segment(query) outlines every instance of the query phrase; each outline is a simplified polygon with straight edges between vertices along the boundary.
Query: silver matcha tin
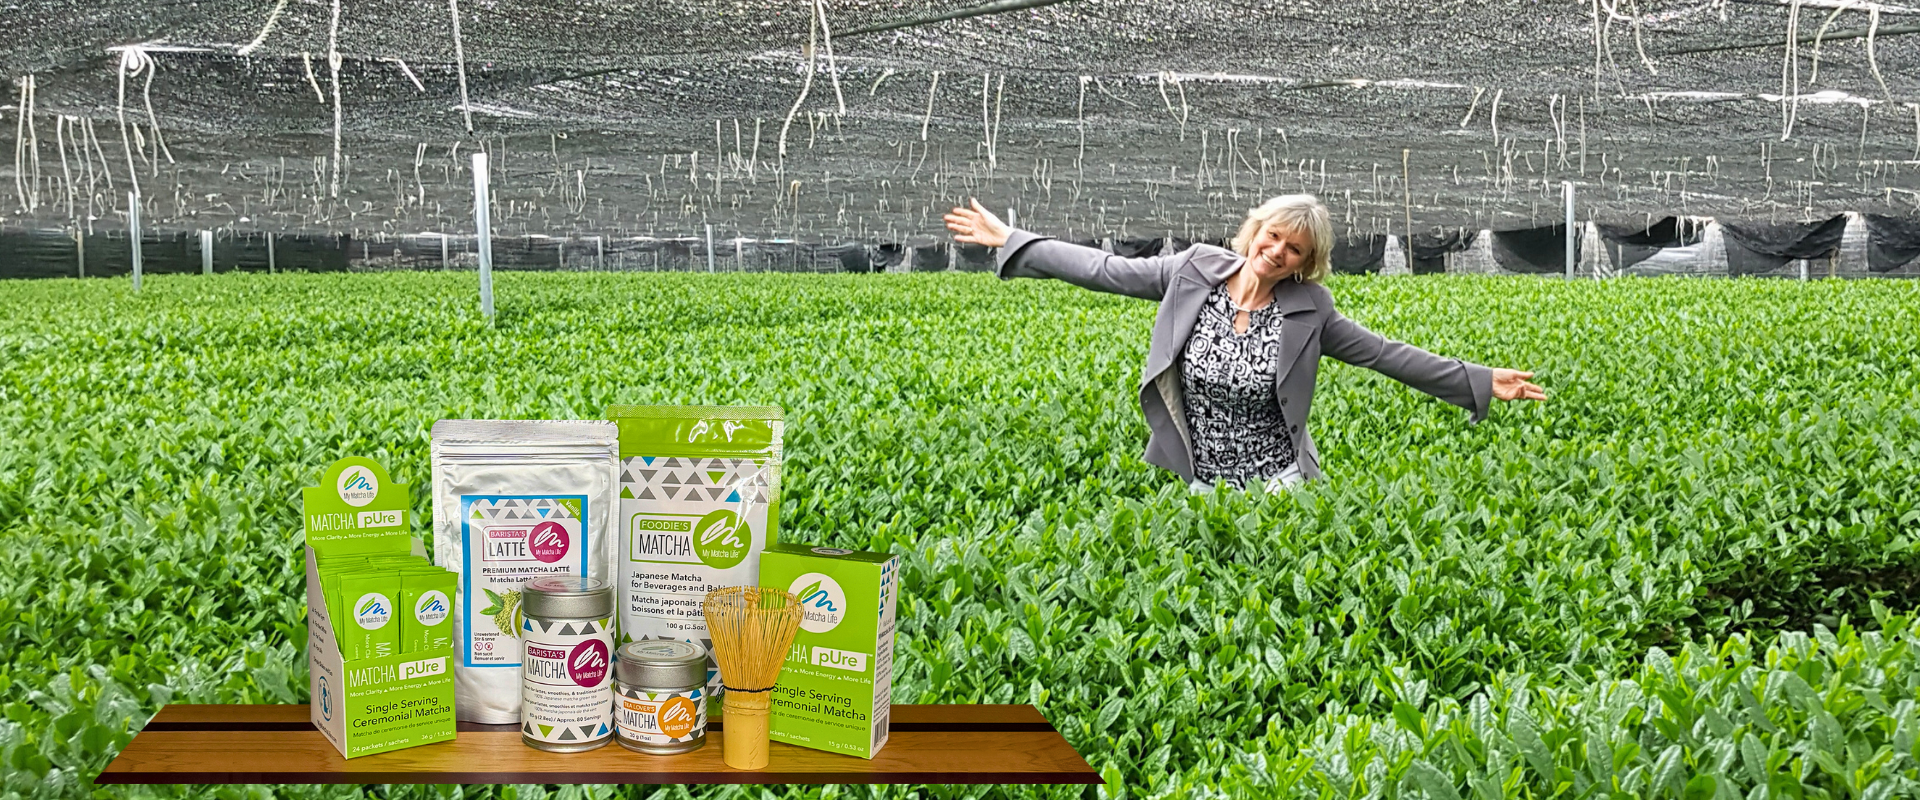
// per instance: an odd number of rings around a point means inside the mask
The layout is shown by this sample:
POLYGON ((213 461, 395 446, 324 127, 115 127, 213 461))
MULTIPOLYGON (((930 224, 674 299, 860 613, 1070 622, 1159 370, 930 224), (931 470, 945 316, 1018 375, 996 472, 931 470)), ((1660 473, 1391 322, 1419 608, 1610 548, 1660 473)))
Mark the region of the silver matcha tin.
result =
POLYGON ((619 647, 615 678, 616 741, 622 746, 638 752, 661 755, 683 753, 702 747, 706 733, 707 650, 699 645, 682 640, 641 640, 619 647))
POLYGON ((608 581, 576 575, 547 575, 528 580, 521 591, 522 616, 550 620, 596 620, 611 617, 613 613, 613 593, 608 581))
POLYGON ((607 581, 579 575, 546 575, 527 580, 522 589, 523 696, 521 709, 523 742, 534 749, 563 753, 582 752, 604 746, 615 738, 613 671, 613 592, 607 581))

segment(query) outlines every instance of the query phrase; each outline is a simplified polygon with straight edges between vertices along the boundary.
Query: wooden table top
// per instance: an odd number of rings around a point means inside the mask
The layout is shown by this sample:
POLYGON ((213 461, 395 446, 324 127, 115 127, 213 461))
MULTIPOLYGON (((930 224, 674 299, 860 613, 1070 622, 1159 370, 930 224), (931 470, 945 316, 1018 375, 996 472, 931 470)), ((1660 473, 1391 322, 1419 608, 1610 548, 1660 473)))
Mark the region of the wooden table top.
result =
POLYGON ((722 760, 721 714, 711 718, 706 745, 689 753, 662 757, 637 753, 613 744, 587 753, 563 754, 537 750, 523 744, 518 726, 459 723, 456 740, 346 760, 310 723, 307 705, 167 705, 153 719, 94 781, 98 784, 265 784, 477 783, 709 784, 726 783, 1101 784, 1100 777, 1039 712, 1030 705, 894 705, 889 743, 871 760, 772 742, 770 763, 765 770, 743 771, 727 767, 722 760))

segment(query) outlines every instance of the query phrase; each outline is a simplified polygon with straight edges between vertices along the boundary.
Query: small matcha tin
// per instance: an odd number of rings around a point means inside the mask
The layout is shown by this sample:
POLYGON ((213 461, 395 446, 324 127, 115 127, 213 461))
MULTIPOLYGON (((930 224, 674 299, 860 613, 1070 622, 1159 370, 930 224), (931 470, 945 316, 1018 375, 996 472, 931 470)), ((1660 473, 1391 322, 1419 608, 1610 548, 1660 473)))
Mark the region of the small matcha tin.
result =
POLYGON ((627 643, 618 649, 615 695, 616 741, 622 746, 638 752, 661 755, 689 752, 703 746, 706 733, 707 651, 699 645, 682 640, 645 640, 627 643))

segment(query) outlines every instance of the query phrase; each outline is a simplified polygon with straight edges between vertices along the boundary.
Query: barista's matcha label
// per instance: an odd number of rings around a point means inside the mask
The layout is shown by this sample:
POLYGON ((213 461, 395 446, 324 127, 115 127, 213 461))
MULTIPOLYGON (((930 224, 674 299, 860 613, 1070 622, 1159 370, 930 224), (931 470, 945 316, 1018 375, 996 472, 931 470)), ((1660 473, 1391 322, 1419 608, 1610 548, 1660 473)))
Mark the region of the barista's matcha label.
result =
POLYGON ((459 579, 463 582, 461 617, 467 634, 461 656, 464 666, 519 666, 523 650, 515 632, 521 629, 520 590, 528 579, 545 575, 588 575, 589 554, 581 523, 587 512, 588 497, 581 495, 536 496, 516 495, 462 495, 460 499, 464 559, 459 579))
POLYGON ((522 631, 524 638, 524 676, 521 718, 525 736, 550 743, 584 743, 611 736, 613 728, 612 619, 582 621, 525 619, 522 631))

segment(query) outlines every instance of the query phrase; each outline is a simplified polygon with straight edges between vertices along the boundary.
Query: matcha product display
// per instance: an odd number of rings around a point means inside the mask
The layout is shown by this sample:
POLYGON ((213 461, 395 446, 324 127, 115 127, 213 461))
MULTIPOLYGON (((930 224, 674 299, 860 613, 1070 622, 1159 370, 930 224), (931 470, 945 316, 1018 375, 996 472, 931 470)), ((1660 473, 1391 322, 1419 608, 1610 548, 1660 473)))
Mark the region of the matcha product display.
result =
POLYGON ((449 586, 454 575, 428 564, 418 542, 408 533, 409 486, 392 482, 379 464, 366 458, 342 458, 327 469, 319 486, 303 489, 307 592, 310 720, 346 759, 455 738, 454 689, 450 666, 453 654, 451 637, 429 638, 410 649, 406 643, 408 585, 418 578, 426 585, 449 586))
POLYGON ((642 753, 665 755, 687 752, 701 747, 705 743, 707 704, 706 682, 708 657, 706 651, 694 643, 675 640, 651 640, 625 643, 617 652, 615 711, 617 742, 624 747, 642 753))
POLYGON ((791 544, 769 545, 761 559, 761 586, 792 592, 801 607, 802 617, 773 697, 770 731, 772 739, 807 747, 872 759, 889 737, 894 636, 900 562, 897 555, 791 544))
MULTIPOLYGON (((758 553, 777 538, 783 420, 778 407, 677 406, 613 406, 606 414, 619 428, 619 497, 616 583, 621 643, 638 640, 686 640, 713 651, 701 604, 708 591, 724 587, 757 585, 758 553)), ((717 666, 709 660, 708 695, 713 696, 722 682, 717 666)))
POLYGON ((452 609, 455 690, 460 720, 489 724, 521 723, 523 648, 518 636, 524 620, 522 585, 541 576, 579 576, 611 581, 614 554, 609 530, 615 507, 618 441, 616 425, 605 421, 543 421, 442 420, 433 425, 431 445, 435 562, 457 574, 452 609))
POLYGON ((606 580, 577 575, 548 575, 529 579, 522 587, 523 699, 520 714, 524 742, 533 748, 557 752, 580 752, 604 746, 613 740, 613 593, 606 580))
POLYGON ((714 655, 726 680, 723 703, 724 715, 722 759, 731 768, 747 770, 764 769, 769 762, 769 698, 775 686, 800 619, 800 609, 793 595, 783 590, 746 586, 718 589, 705 596, 702 607, 713 641, 714 655))
POLYGON ((344 657, 352 659, 431 650, 451 645, 451 625, 446 621, 455 574, 430 564, 422 555, 322 559, 318 566, 326 606, 335 624, 344 657))

